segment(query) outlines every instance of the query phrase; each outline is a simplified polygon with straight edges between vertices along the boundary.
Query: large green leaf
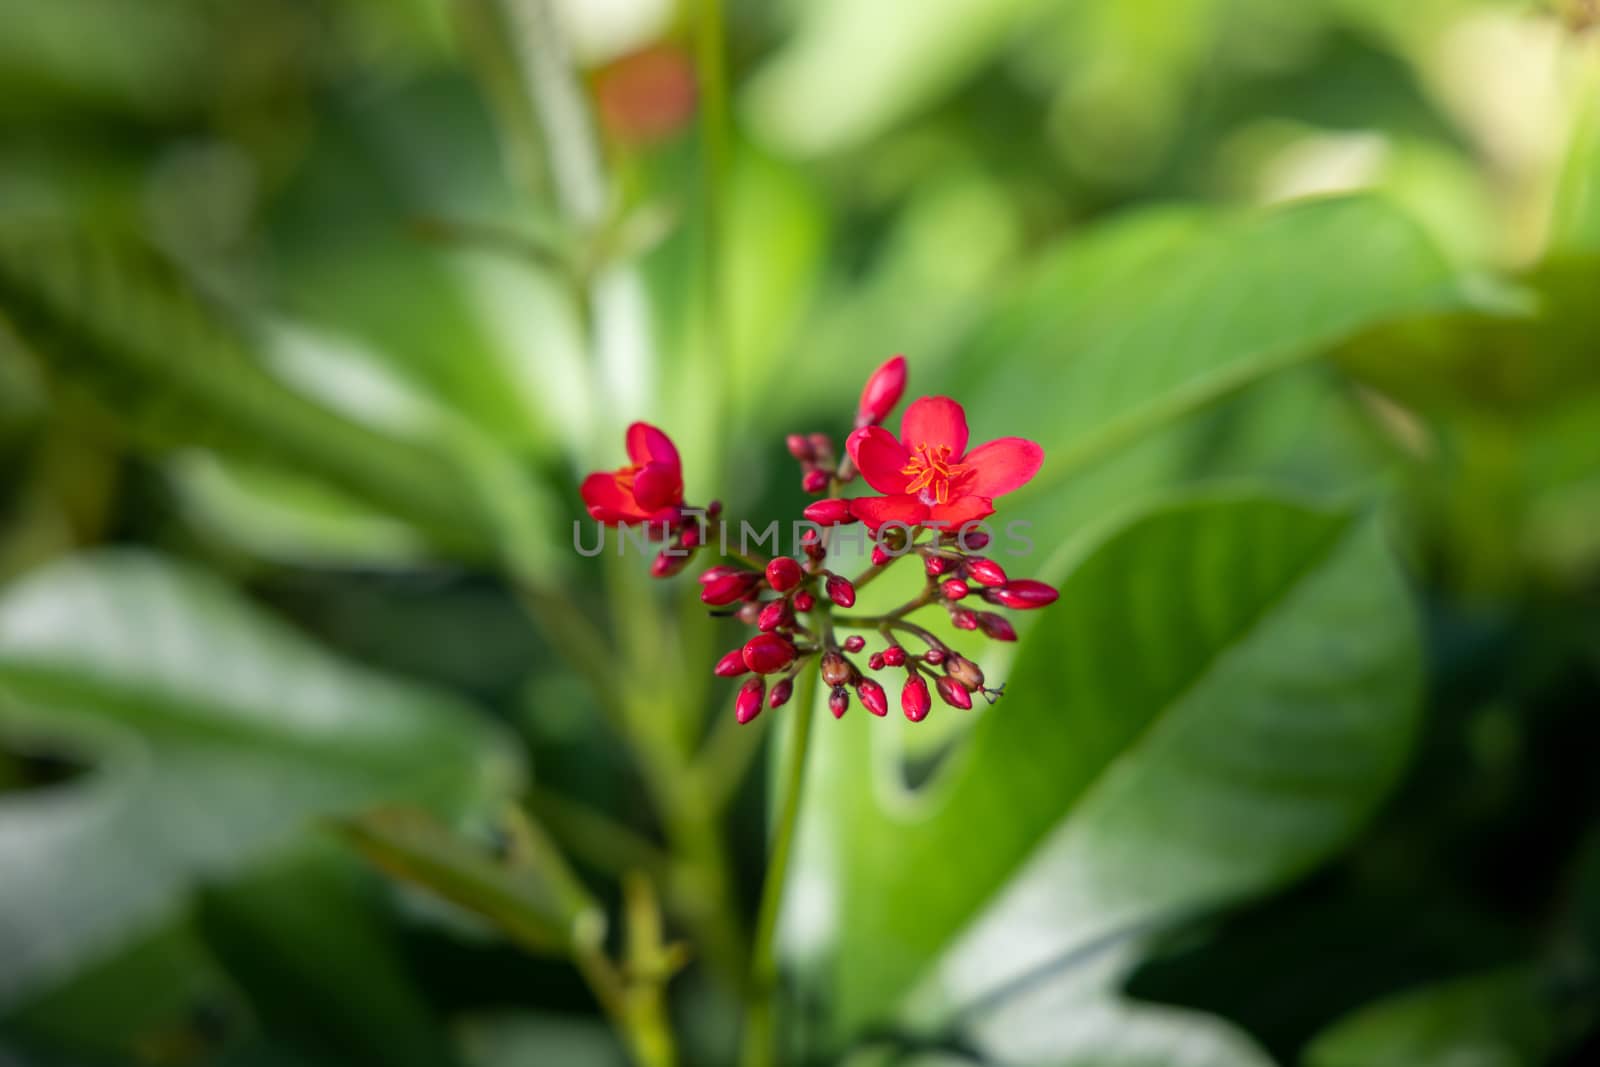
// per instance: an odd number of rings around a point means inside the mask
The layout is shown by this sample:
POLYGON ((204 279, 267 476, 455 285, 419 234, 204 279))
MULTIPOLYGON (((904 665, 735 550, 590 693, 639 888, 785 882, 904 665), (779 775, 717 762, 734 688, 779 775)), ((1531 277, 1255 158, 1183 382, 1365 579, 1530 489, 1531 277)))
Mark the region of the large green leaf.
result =
MULTIPOLYGON (((1007 694, 974 724, 969 739, 919 792, 908 791, 898 765, 900 738, 893 726, 855 715, 822 731, 807 785, 808 808, 786 938, 789 955, 813 962, 846 1030, 915 1004, 917 1021, 938 1025, 949 1012, 1089 943, 1277 884, 1329 854, 1359 826, 1401 766, 1413 728, 1419 657, 1406 592, 1376 522, 1273 498, 1247 496, 1170 502, 1105 539, 1070 570, 1060 598, 1027 637, 1013 670, 1001 673, 1007 694)), ((1119 968, 1104 963, 1090 991, 1103 991, 1119 968)))
POLYGON ((505 791, 517 778, 517 764, 489 724, 451 698, 341 662, 251 607, 217 581, 157 558, 129 552, 112 552, 71 559, 25 578, 0 596, 0 730, 24 744, 65 750, 93 763, 93 772, 76 781, 0 801, 0 959, 0 1004, 50 984, 170 915, 196 881, 224 878, 292 835, 314 816, 398 798, 451 808, 505 791))

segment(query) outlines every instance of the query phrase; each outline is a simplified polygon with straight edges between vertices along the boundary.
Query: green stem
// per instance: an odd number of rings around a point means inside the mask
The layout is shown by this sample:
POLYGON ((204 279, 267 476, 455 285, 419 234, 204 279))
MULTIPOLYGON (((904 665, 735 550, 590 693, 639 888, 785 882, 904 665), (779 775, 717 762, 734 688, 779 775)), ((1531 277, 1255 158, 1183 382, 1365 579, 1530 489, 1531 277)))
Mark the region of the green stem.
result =
POLYGON ((775 1062, 775 1005, 777 992, 776 935, 801 802, 814 706, 815 670, 807 670, 802 676, 802 683, 792 705, 794 712, 784 765, 777 818, 752 951, 751 981, 741 1060, 744 1067, 771 1067, 775 1062))

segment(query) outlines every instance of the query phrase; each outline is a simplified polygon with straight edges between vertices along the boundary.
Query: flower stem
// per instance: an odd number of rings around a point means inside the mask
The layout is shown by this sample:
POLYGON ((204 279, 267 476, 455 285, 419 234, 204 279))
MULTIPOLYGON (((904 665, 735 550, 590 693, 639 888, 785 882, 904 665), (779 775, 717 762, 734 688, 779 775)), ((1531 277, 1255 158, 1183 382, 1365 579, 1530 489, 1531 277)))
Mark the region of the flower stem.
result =
POLYGON ((784 762, 779 804, 753 945, 748 1006, 741 1059, 743 1067, 772 1067, 775 1062, 775 1012, 777 980, 775 933, 781 910, 802 795, 812 719, 816 713, 814 702, 815 670, 803 672, 800 685, 792 706, 794 711, 784 762))

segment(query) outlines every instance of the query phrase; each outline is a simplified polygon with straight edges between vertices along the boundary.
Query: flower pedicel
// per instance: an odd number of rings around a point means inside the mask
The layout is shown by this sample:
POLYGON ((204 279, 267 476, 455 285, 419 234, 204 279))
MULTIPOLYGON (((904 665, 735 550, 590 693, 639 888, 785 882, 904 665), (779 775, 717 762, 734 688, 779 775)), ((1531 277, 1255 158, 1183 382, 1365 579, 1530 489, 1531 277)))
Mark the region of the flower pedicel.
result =
MULTIPOLYGON (((863 389, 843 463, 826 434, 789 435, 786 448, 801 465, 802 487, 810 494, 830 494, 807 507, 803 515, 823 531, 809 530, 795 557, 717 563, 700 575, 701 600, 757 630, 745 644, 722 655, 713 670, 720 677, 742 678, 734 709, 741 724, 788 701, 800 672, 815 669, 829 689, 828 706, 836 718, 849 710, 851 690, 869 714, 886 716, 890 701, 880 682, 865 676, 850 657, 867 647, 859 633, 838 640, 836 629, 875 631, 886 645, 868 655, 868 668, 904 670, 900 709, 914 723, 929 715, 932 692, 952 708, 971 709, 973 693, 998 698, 976 665, 909 617, 921 610, 945 610, 956 628, 1003 641, 1016 641, 1016 631, 1003 615, 966 606, 977 600, 1018 611, 1044 607, 1056 600, 1057 590, 1041 581, 1010 579, 998 562, 977 554, 989 541, 978 523, 994 513, 994 500, 1027 484, 1043 462, 1043 449, 1025 438, 1001 438, 970 450, 963 407, 947 397, 924 397, 908 405, 897 437, 881 426, 904 393, 908 367, 899 355, 875 370, 863 389), (848 616, 860 588, 907 557, 921 560, 926 585, 915 599, 881 616, 848 616), (871 565, 852 579, 826 568, 828 536, 834 527, 862 522, 873 537, 871 565), (843 499, 838 493, 858 475, 880 495, 843 499), (912 637, 925 651, 913 653, 900 638, 912 637)), ((698 550, 720 540, 721 508, 717 502, 699 510, 685 507, 681 464, 676 448, 664 432, 640 421, 627 428, 628 466, 586 477, 580 492, 591 516, 603 525, 639 525, 667 545, 652 563, 651 574, 664 578, 684 569, 698 550)))

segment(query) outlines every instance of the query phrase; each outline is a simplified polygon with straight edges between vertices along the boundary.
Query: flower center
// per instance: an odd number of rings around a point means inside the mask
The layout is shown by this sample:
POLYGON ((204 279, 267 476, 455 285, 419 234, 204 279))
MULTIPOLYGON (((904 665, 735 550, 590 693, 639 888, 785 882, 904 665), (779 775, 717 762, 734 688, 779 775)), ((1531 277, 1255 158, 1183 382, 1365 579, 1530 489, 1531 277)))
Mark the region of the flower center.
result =
POLYGON ((965 477, 973 469, 968 465, 954 461, 951 447, 947 445, 932 446, 925 443, 917 446, 909 462, 900 472, 912 479, 905 490, 909 494, 916 494, 927 504, 947 504, 951 496, 951 486, 965 477))

